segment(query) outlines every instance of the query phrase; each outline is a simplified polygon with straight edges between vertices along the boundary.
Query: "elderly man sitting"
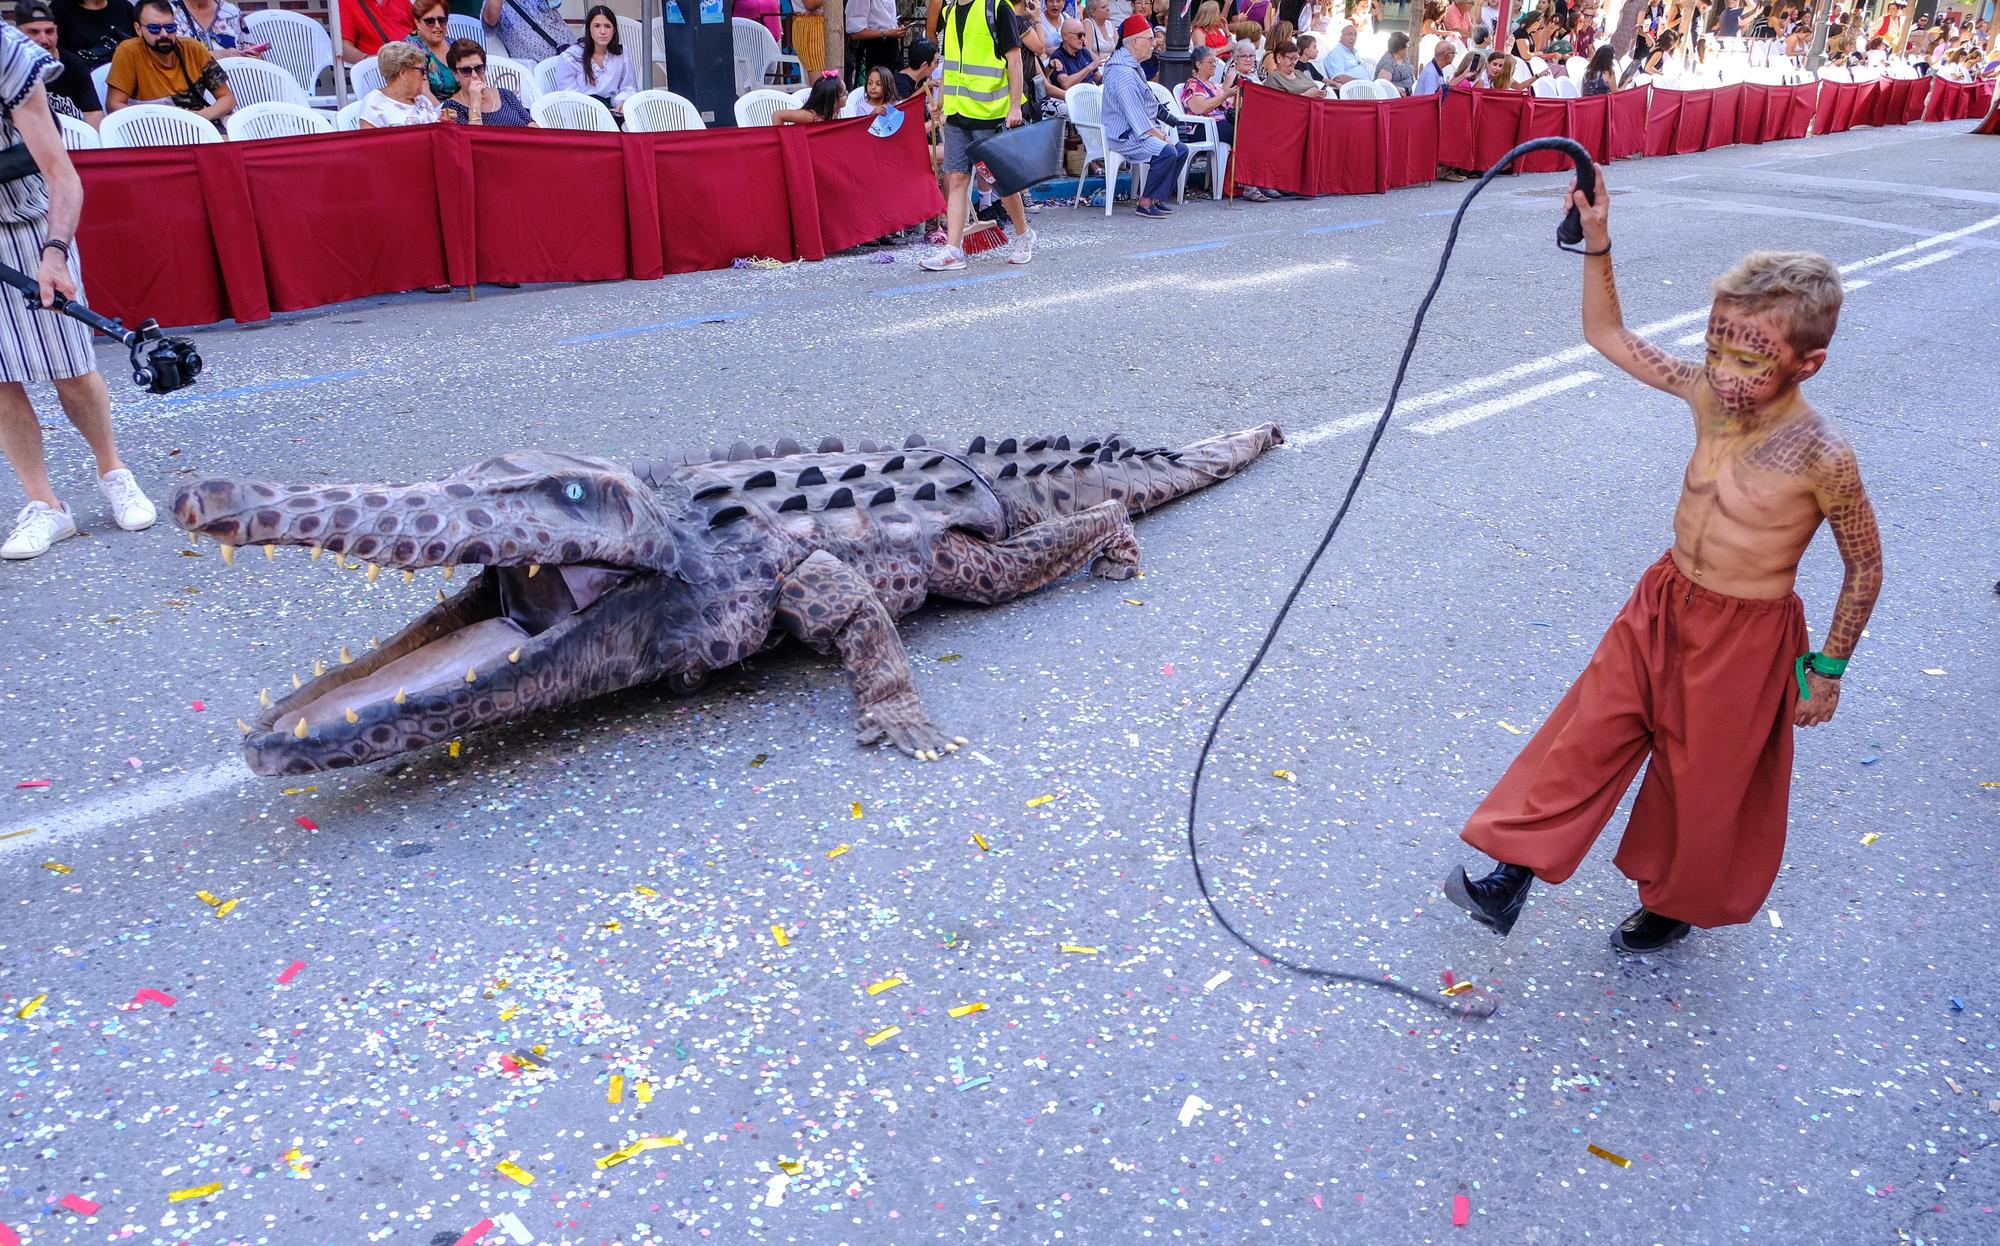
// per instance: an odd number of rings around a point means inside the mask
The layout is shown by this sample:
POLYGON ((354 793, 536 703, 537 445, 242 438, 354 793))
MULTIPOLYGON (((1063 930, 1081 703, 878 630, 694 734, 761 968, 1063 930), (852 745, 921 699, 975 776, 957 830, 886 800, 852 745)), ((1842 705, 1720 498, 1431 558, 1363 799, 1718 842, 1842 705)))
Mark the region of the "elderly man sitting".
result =
POLYGON ((1355 79, 1371 81, 1375 78, 1375 66, 1365 63, 1357 51, 1358 28, 1350 22, 1340 32, 1338 41, 1325 57, 1324 72, 1327 84, 1336 89, 1355 79))
POLYGON ((1136 14, 1127 18, 1120 28, 1123 43, 1103 71, 1103 125, 1107 146, 1126 160, 1151 166, 1135 210, 1140 217, 1162 219, 1173 211, 1167 202, 1189 153, 1173 131, 1158 119, 1159 106, 1140 65, 1152 56, 1155 37, 1149 19, 1136 14))

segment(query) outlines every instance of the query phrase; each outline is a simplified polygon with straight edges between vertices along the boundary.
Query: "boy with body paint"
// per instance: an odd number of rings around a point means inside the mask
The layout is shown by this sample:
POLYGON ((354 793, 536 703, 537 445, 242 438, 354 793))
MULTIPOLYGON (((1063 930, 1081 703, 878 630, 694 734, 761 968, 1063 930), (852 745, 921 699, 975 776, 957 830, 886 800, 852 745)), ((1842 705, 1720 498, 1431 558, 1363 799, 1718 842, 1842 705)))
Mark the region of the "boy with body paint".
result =
POLYGON ((1786 829, 1794 728, 1826 722, 1838 707, 1841 675, 1872 611, 1883 579, 1880 537, 1853 451, 1837 428, 1803 399, 1798 386, 1823 366, 1842 300, 1839 272, 1825 257, 1805 253, 1755 253, 1714 283, 1704 363, 1675 359, 1624 327, 1613 276, 1608 228, 1609 195, 1600 169, 1595 203, 1571 187, 1584 227, 1585 263, 1582 319, 1586 338, 1604 357, 1644 383, 1688 402, 1696 438, 1675 515, 1673 547, 1645 573, 1580 677, 1465 826, 1462 838, 1501 863, 1478 881, 1459 869, 1443 884, 1447 897, 1502 936, 1512 930, 1535 878, 1558 885, 1572 875, 1644 762, 1651 760, 1614 863, 1638 885, 1641 906, 1611 936, 1621 953, 1655 952, 1700 927, 1747 922, 1761 908, 1780 864, 1786 829), (1845 563, 1845 577, 1822 652, 1808 652, 1802 604, 1793 591, 1798 563, 1824 520, 1845 563))

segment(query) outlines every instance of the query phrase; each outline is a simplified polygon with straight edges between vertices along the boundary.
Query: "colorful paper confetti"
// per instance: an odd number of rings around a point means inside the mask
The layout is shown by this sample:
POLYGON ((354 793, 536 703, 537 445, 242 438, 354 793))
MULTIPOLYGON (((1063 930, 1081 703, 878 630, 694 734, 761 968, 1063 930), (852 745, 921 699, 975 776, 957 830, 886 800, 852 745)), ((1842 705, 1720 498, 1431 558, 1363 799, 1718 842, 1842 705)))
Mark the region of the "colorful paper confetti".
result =
POLYGON ((602 1171, 623 1163, 649 1150, 683 1145, 684 1137, 677 1136, 655 1136, 640 1138, 599 1158, 595 1162, 597 1168, 602 1171))
POLYGON ((35 996, 28 1000, 16 1013, 17 1018, 26 1019, 30 1017, 41 1008, 47 998, 47 993, 42 993, 35 996))
POLYGON ((852 819, 861 819, 864 815, 863 804, 857 801, 851 803, 850 811, 852 819))
POLYGON ((982 852, 986 852, 990 851, 990 845, 983 835, 975 831, 971 836, 972 841, 982 852))
POLYGON ((1025 802, 1027 808, 1035 808, 1043 806, 1053 802, 1055 796, 1051 794, 1046 794, 1030 799, 1025 802))
POLYGON ((1100 951, 1096 946, 1064 944, 1060 948, 1061 953, 1070 954, 1094 955, 1100 951))
POLYGON ((1455 1227, 1464 1227, 1469 1223, 1470 1213, 1470 1205, 1468 1197, 1464 1195, 1459 1195, 1454 1198, 1452 1217, 1452 1221, 1455 1227))
POLYGON ((1879 833, 1871 832, 1866 834, 1861 838, 1860 843, 1864 846, 1871 846, 1878 841, 1880 837, 1879 833))
POLYGON ((295 818, 296 824, 307 831, 315 831, 319 829, 318 824, 308 817, 302 815, 295 818))
POLYGON ((1295 773, 1288 769, 1276 769, 1271 772, 1273 777, 1289 782, 1296 783, 1297 779, 1295 773))
POLYGON ((456 1240, 453 1246, 474 1246, 491 1231, 494 1226, 494 1221, 489 1218, 483 1218, 475 1224, 456 1240))
POLYGON ((948 1009, 948 1015, 954 1019, 958 1019, 987 1010, 988 1005, 983 1001, 974 1001, 948 1009))
POLYGON ((190 1187, 170 1192, 168 1196, 170 1202, 180 1202, 210 1197, 221 1192, 224 1184, 218 1181, 198 1186, 190 1187))
POLYGON ((59 875, 68 875, 73 873, 72 867, 63 863, 51 860, 43 863, 41 868, 59 875))
POLYGON ((900 1025, 892 1025, 864 1039, 867 1046, 874 1047, 899 1034, 901 1030, 900 1025))
POLYGON ((1587 1148, 1589 1153, 1615 1165, 1623 1169, 1629 1169, 1632 1165, 1631 1160, 1591 1143, 1587 1148))
POLYGON ((851 845, 847 843, 842 843, 825 854, 827 859, 831 860, 843 855, 851 850, 851 845))
POLYGON ((612 1074, 609 1079, 607 1094, 607 1103, 616 1104, 622 1103, 624 1096, 624 1077, 620 1074, 612 1074))
POLYGON ((152 988, 138 988, 133 1001, 135 1005, 148 1002, 158 1004, 165 1007, 174 1007, 177 1003, 177 999, 173 996, 152 988))
POLYGON ((1233 976, 1232 971, 1224 969, 1215 974, 1204 982, 1203 991, 1212 991, 1226 982, 1233 976))
POLYGON ((536 1180, 535 1176, 510 1161, 504 1160, 495 1165, 498 1172, 523 1186, 532 1185, 536 1180))
POLYGON ((903 985, 904 981, 901 977, 892 977, 869 984, 865 989, 870 996, 878 995, 899 985, 903 985))
POLYGON ((305 966, 305 962, 301 960, 294 960, 278 974, 275 980, 278 984, 286 984, 292 981, 305 966))
POLYGON ((773 938, 779 948, 789 947, 790 939, 781 925, 774 925, 769 928, 773 938))
POLYGON ((1497 725, 1510 733, 1518 736, 1524 734, 1521 728, 1519 728, 1504 720, 1497 720, 1497 725))
POLYGON ((232 898, 220 904, 214 909, 213 917, 218 920, 225 918, 239 905, 240 899, 232 898))
POLYGON ((99 1211, 101 1204, 72 1193, 64 1195, 58 1202, 60 1206, 79 1215, 88 1216, 94 1215, 99 1211))

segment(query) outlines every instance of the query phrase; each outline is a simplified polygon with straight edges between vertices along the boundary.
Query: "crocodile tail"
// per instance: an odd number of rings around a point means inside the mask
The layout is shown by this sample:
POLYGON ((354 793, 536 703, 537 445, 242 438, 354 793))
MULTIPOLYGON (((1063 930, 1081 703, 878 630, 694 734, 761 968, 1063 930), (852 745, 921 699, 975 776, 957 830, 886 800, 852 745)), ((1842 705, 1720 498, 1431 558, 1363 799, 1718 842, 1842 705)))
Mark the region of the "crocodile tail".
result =
POLYGON ((1178 449, 1142 448, 1120 437, 1071 446, 1068 439, 1040 440, 1023 445, 1011 439, 995 444, 982 439, 969 448, 970 459, 990 482, 1008 512, 1007 530, 1016 532, 1043 519, 1082 511, 1112 499, 1122 502, 1132 514, 1140 514, 1237 473, 1265 451, 1285 441, 1276 424, 1214 436, 1178 449))

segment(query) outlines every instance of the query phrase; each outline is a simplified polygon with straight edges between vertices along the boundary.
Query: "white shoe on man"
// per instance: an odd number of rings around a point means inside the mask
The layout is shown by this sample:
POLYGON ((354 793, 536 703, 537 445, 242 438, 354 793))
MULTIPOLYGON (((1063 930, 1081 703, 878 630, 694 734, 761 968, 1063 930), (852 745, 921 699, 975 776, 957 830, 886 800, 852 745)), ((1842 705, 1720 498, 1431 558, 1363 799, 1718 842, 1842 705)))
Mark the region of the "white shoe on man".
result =
POLYGON ((967 268, 967 254, 962 248, 946 246, 931 255, 920 259, 918 265, 922 270, 935 272, 950 271, 960 271, 967 268))
POLYGON ((46 552, 55 542, 78 535, 78 531, 72 516, 66 508, 49 506, 41 501, 30 501, 17 515, 15 527, 0 548, 0 557, 9 560, 22 560, 36 557, 46 552))
POLYGON ((1032 228, 1015 237, 1007 262, 1011 265, 1027 265, 1032 261, 1034 244, 1037 240, 1037 233, 1032 228))
POLYGON ((134 532, 147 529, 157 520, 156 508, 140 487, 128 469, 120 468, 99 478, 98 487, 112 510, 115 521, 121 529, 134 532))

